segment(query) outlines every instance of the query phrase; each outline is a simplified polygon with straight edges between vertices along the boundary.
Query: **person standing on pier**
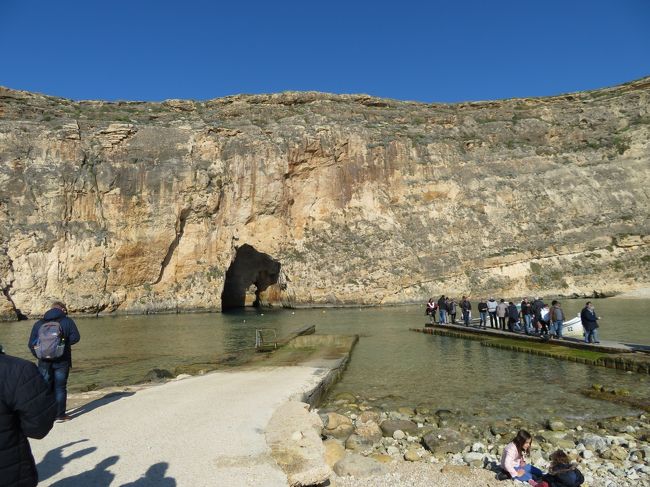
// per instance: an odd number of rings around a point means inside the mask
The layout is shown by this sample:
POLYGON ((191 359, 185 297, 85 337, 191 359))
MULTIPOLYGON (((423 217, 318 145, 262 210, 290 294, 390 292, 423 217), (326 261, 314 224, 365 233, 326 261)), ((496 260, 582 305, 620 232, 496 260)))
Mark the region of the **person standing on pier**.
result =
POLYGON ((496 314, 499 320, 499 324, 498 328, 505 330, 506 328, 506 318, 507 314, 508 306, 503 299, 501 299, 496 309, 496 314))
POLYGON ((580 316, 584 331, 584 339, 585 343, 600 343, 597 330, 599 326, 597 320, 601 318, 596 315, 593 304, 589 301, 582 310, 580 316))
POLYGON ((498 324, 496 312, 498 304, 494 298, 495 297, 490 297, 488 301, 487 302, 488 312, 490 319, 490 324, 491 328, 498 328, 498 324))
POLYGON ((439 324, 444 325, 446 322, 446 316, 447 310, 446 299, 444 295, 442 295, 438 301, 439 320, 439 324))
POLYGON ((524 326, 524 330, 527 335, 530 335, 532 331, 532 310, 530 302, 527 298, 523 298, 520 311, 522 322, 524 326))
POLYGON ((466 327, 470 326, 471 312, 471 304, 469 300, 468 300, 466 296, 463 296, 461 304, 462 313, 464 324, 466 327))
POLYGON ((508 328, 510 332, 515 332, 520 330, 518 323, 519 323, 519 311, 514 303, 515 302, 510 301, 508 305, 508 311, 507 309, 508 317, 508 328))
POLYGON ((533 325, 538 335, 542 332, 542 326, 540 320, 540 315, 541 311, 545 306, 545 305, 541 297, 537 296, 531 305, 532 317, 533 325))
POLYGON ((435 316, 436 304, 433 297, 431 297, 427 303, 426 314, 430 316, 430 324, 434 324, 435 322, 435 316))
POLYGON ((450 304, 449 302, 448 310, 450 314, 451 318, 451 322, 452 324, 456 324, 457 305, 454 299, 451 299, 450 304))
POLYGON ((43 377, 55 395, 57 406, 57 421, 67 421, 72 418, 66 414, 67 390, 67 384, 70 368, 72 367, 71 346, 79 342, 80 334, 74 321, 67 316, 67 310, 65 304, 59 301, 54 301, 50 310, 46 312, 44 316, 34 324, 28 342, 28 348, 33 355, 38 358, 38 367, 43 377), (58 345, 63 347, 61 355, 42 357, 38 350, 43 345, 44 335, 42 327, 47 327, 58 335, 58 345))
POLYGON ((480 321, 479 326, 486 330, 487 322, 488 306, 486 301, 485 299, 481 301, 480 301, 477 306, 479 313, 480 321))
POLYGON ((562 329, 564 321, 564 314, 559 301, 553 299, 552 306, 550 310, 550 333, 555 335, 556 338, 561 339, 563 338, 562 333, 562 329))

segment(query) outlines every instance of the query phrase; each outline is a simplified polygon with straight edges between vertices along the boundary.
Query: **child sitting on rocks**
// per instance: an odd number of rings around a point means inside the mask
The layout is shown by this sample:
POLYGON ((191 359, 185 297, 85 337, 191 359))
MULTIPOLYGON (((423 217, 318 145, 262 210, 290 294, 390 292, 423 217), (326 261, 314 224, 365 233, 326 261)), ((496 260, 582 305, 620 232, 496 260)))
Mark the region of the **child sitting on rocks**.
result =
POLYGON ((542 471, 526 462, 526 457, 530 452, 532 440, 531 434, 524 430, 519 430, 513 441, 505 447, 501 460, 501 468, 509 475, 511 479, 529 483, 534 486, 538 485, 534 478, 538 478, 542 475, 542 471))
POLYGON ((578 487, 582 485, 584 481, 583 475, 571 461, 567 454, 562 450, 557 450, 550 455, 550 459, 551 463, 549 469, 549 473, 542 476, 541 482, 538 483, 538 487, 578 487))

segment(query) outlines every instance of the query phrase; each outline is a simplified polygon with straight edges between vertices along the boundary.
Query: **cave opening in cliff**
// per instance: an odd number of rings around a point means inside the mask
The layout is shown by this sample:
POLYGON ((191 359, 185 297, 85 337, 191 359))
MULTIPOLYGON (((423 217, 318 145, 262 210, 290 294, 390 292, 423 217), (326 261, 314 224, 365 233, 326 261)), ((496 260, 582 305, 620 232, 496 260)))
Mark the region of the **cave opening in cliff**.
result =
POLYGON ((247 303, 247 295, 255 294, 251 305, 257 307, 261 306, 260 294, 270 286, 278 282, 280 275, 281 263, 267 254, 259 252, 252 246, 248 244, 244 244, 237 248, 235 257, 226 273, 223 291, 221 297, 223 311, 232 310, 245 307, 247 303))

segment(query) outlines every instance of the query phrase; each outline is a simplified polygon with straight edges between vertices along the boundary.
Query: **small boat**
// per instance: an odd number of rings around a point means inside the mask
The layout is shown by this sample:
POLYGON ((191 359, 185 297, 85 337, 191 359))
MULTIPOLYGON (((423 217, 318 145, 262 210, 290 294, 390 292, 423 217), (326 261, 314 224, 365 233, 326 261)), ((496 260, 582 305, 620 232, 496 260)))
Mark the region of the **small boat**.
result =
POLYGON ((563 323, 562 332, 563 336, 573 337, 577 337, 582 338, 584 335, 584 329, 581 321, 580 314, 574 318, 563 323))

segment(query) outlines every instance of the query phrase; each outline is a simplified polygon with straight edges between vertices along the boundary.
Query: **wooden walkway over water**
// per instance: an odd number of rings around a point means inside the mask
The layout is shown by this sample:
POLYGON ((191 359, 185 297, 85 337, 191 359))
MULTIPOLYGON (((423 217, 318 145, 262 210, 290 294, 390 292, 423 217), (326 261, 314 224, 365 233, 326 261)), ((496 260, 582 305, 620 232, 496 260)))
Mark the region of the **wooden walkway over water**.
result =
POLYGON ((627 343, 608 340, 603 340, 598 344, 589 344, 578 338, 568 337, 561 339, 542 340, 539 336, 491 328, 481 328, 474 324, 467 326, 460 324, 427 324, 422 328, 411 328, 412 331, 435 335, 477 340, 482 341, 481 345, 552 357, 571 361, 642 373, 650 375, 650 346, 641 344, 627 343))

